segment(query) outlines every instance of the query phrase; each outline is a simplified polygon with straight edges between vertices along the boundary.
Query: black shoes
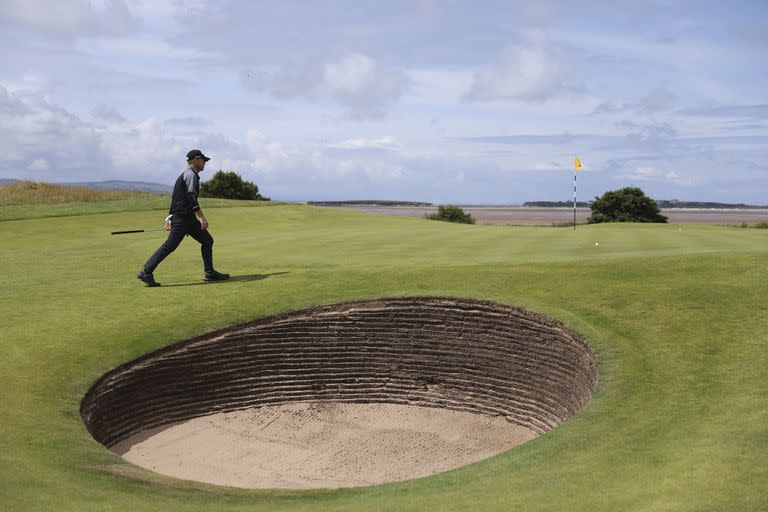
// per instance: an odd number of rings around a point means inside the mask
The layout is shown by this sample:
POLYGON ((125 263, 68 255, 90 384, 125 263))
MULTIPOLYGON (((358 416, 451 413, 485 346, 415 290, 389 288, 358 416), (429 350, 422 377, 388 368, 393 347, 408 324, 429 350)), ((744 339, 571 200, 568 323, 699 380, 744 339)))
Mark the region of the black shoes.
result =
POLYGON ((230 274, 220 273, 216 271, 214 270, 210 272, 205 272, 204 277, 204 281, 207 282, 224 281, 230 278, 230 274))
POLYGON ((153 274, 145 272, 143 268, 137 275, 137 278, 146 284, 147 287, 158 287, 162 285, 154 280, 153 274))
MULTIPOLYGON (((145 283, 147 287, 158 287, 162 285, 155 281, 152 273, 148 273, 143 269, 136 275, 138 279, 145 283)), ((209 282, 224 281, 230 278, 229 274, 220 273, 214 270, 210 272, 205 272, 204 277, 204 282, 209 282)))

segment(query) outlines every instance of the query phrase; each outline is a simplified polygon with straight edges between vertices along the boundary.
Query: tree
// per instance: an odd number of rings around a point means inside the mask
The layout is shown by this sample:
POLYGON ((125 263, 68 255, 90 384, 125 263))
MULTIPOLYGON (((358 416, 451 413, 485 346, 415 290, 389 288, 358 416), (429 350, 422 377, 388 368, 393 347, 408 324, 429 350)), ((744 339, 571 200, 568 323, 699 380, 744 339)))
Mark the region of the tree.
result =
POLYGON ((425 218, 433 220, 438 220, 457 223, 475 224, 475 221, 469 213, 465 213, 460 207, 452 205, 438 205, 438 211, 432 214, 426 214, 425 218))
POLYGON ((655 201, 646 196, 640 188, 634 187, 628 187, 621 189, 607 192, 601 197, 596 197, 591 206, 592 213, 587 223, 616 222, 667 223, 667 217, 661 214, 658 206, 655 201))
POLYGON ((219 170, 207 181, 201 184, 200 193, 202 197, 209 197, 230 199, 251 200, 270 200, 259 194, 257 185, 251 182, 245 181, 234 171, 226 171, 219 170))

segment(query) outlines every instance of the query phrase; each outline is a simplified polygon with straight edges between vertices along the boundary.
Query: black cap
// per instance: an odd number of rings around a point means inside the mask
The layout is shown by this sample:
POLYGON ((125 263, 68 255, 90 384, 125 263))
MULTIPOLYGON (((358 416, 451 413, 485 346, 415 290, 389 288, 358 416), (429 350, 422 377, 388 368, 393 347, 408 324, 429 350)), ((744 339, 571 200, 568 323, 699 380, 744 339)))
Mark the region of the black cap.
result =
POLYGON ((190 151, 189 151, 187 155, 187 160, 190 161, 198 157, 202 157, 206 162, 210 160, 210 158, 206 156, 198 149, 194 149, 190 151))

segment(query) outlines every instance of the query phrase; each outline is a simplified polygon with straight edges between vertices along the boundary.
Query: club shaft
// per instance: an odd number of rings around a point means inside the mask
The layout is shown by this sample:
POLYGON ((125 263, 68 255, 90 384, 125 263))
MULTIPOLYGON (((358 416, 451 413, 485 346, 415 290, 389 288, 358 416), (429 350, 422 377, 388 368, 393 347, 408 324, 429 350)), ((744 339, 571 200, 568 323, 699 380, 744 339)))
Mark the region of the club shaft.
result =
POLYGON ((121 234, 140 233, 145 232, 162 231, 165 229, 163 228, 160 228, 156 229, 144 229, 134 230, 114 231, 110 233, 113 235, 121 234))

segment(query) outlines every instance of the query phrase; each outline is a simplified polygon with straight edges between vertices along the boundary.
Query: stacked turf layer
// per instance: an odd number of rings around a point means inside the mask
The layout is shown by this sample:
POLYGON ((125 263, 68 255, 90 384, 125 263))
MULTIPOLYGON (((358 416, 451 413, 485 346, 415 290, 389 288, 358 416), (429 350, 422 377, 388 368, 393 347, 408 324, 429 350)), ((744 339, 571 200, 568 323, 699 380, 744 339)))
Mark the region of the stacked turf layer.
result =
POLYGON ((149 355, 109 373, 96 384, 83 401, 81 415, 97 441, 109 446, 146 429, 217 412, 226 412, 252 407, 316 401, 407 404, 498 416, 540 434, 550 430, 579 411, 589 399, 597 379, 594 356, 586 345, 563 327, 539 315, 494 303, 452 298, 401 298, 327 306, 258 321, 209 334, 149 355))

